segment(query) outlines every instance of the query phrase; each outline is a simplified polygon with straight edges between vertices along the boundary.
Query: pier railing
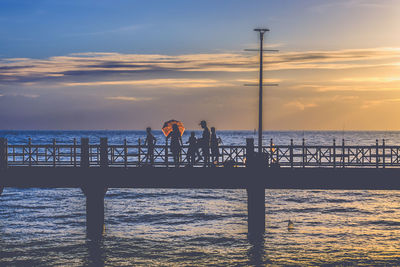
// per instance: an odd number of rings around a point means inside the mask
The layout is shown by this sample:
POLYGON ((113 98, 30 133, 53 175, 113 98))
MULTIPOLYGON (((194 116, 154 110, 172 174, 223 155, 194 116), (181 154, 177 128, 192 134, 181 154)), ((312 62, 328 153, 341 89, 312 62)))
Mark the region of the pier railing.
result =
POLYGON ((268 155, 270 165, 274 165, 282 167, 318 167, 341 168, 362 167, 377 168, 400 167, 400 146, 386 145, 384 139, 380 145, 377 139, 375 145, 346 145, 344 141, 338 146, 334 140, 332 145, 306 145, 303 138, 302 145, 294 144, 292 140, 290 145, 273 145, 272 139, 268 147, 263 147, 264 153, 268 155))
MULTIPOLYGON (((79 143, 75 140, 70 144, 59 144, 54 140, 49 144, 32 144, 30 139, 24 144, 8 144, 6 139, 0 137, 0 164, 12 167, 20 166, 31 167, 37 166, 58 167, 99 167, 103 166, 112 167, 139 167, 151 165, 155 167, 172 167, 176 166, 168 144, 155 146, 153 156, 149 156, 147 147, 142 143, 130 144, 125 140, 123 144, 108 144, 107 139, 103 138, 99 144, 89 144, 89 139, 83 138, 79 143)), ((400 167, 400 146, 386 145, 384 140, 373 145, 346 145, 343 139, 340 145, 333 141, 333 145, 306 145, 305 140, 300 144, 294 144, 292 140, 289 145, 274 145, 272 138, 269 145, 262 147, 265 155, 265 165, 273 167, 298 168, 320 167, 329 168, 387 168, 400 167)), ((223 167, 245 167, 247 159, 251 153, 258 152, 252 139, 248 139, 246 145, 219 145, 218 154, 213 160, 210 155, 208 166, 223 167)), ((196 157, 195 164, 189 163, 188 146, 183 145, 179 158, 179 167, 190 166, 205 166, 204 154, 200 159, 196 157)))
MULTIPOLYGON (((140 142, 133 144, 128 144, 126 139, 122 145, 118 144, 107 144, 107 140, 102 147, 102 143, 98 144, 90 144, 82 139, 79 144, 75 139, 73 144, 57 144, 55 140, 50 144, 32 144, 30 138, 26 144, 7 144, 7 165, 11 167, 14 166, 25 166, 70 167, 81 167, 84 165, 94 167, 102 166, 105 161, 108 167, 139 167, 151 165, 157 167, 174 167, 175 163, 168 144, 154 146, 152 157, 148 155, 148 147, 140 142)), ((212 163, 211 153, 208 165, 219 166, 233 166, 240 167, 245 165, 246 151, 246 146, 221 146, 218 147, 219 154, 212 163)), ((197 166, 204 166, 205 162, 204 156, 197 158, 193 165, 190 161, 189 163, 188 152, 188 145, 184 145, 181 150, 179 158, 179 166, 186 166, 190 165, 197 166)))

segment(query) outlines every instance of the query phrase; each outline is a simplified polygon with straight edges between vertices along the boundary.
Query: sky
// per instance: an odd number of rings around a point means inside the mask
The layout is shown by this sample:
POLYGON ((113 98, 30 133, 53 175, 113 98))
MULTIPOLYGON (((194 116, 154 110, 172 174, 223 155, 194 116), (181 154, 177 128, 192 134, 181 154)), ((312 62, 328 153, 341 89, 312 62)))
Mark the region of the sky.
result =
POLYGON ((264 87, 264 130, 400 130, 400 0, 394 0, 246 0, 158 1, 112 0, 0 0, 0 129, 69 130, 90 129, 144 129, 148 126, 159 130, 165 121, 172 119, 181 120, 188 129, 199 129, 198 122, 205 119, 219 130, 255 129, 258 125, 258 87, 243 85, 258 82, 258 53, 243 50, 259 47, 259 38, 253 28, 266 27, 270 29, 265 38, 265 48, 280 51, 264 55, 264 83, 278 83, 279 87, 264 87))

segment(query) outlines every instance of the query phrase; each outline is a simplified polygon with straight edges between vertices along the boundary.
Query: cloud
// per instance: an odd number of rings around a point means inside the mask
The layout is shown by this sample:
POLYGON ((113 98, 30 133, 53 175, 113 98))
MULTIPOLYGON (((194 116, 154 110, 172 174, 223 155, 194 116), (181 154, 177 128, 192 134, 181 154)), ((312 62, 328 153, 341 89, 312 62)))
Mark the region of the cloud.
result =
POLYGON ((120 96, 111 96, 109 97, 105 97, 105 99, 111 100, 128 101, 136 102, 143 101, 148 101, 153 100, 153 98, 147 97, 136 97, 120 96))
POLYGON ((370 84, 360 83, 349 84, 345 85, 341 84, 333 84, 329 81, 325 84, 320 83, 306 84, 298 84, 292 85, 288 88, 301 91, 302 90, 311 90, 317 92, 322 92, 320 93, 333 91, 340 92, 350 91, 357 92, 372 92, 395 91, 400 91, 400 86, 378 86, 374 83, 370 84))
POLYGON ((315 103, 304 103, 298 100, 294 100, 296 101, 292 101, 285 104, 285 107, 293 107, 299 110, 304 111, 306 109, 316 107, 319 105, 315 103))
POLYGON ((361 83, 385 83, 400 82, 400 77, 353 77, 351 78, 346 78, 335 80, 337 82, 342 82, 361 83))
POLYGON ((360 9, 361 8, 373 8, 371 9, 379 8, 383 8, 388 6, 383 1, 379 1, 357 0, 336 0, 334 1, 327 1, 320 4, 317 4, 310 7, 309 10, 315 12, 321 13, 326 12, 333 9, 354 8, 360 9))
MULTIPOLYGON (((250 84, 259 84, 259 80, 251 79, 237 79, 236 81, 241 83, 250 84)), ((263 79, 263 82, 266 83, 278 83, 284 81, 281 79, 263 79)))
POLYGON ((400 48, 376 48, 374 49, 351 49, 327 51, 315 51, 293 52, 289 52, 267 56, 265 60, 267 69, 276 70, 299 69, 340 69, 361 68, 365 68, 385 66, 393 66, 397 65, 400 58, 400 48))
POLYGON ((356 100, 360 98, 359 96, 351 95, 335 95, 329 99, 332 101, 351 101, 356 100))
POLYGON ((171 79, 167 78, 165 79, 154 79, 134 80, 112 81, 85 82, 67 83, 61 84, 64 86, 100 86, 123 85, 131 85, 143 87, 160 88, 166 87, 171 88, 195 88, 214 87, 231 86, 234 84, 211 79, 171 79))
POLYGON ((136 31, 137 30, 143 28, 143 25, 129 25, 127 26, 122 26, 117 28, 101 31, 92 32, 82 33, 76 33, 66 34, 63 36, 67 37, 71 37, 88 36, 101 35, 110 34, 121 33, 125 34, 128 32, 136 31))
POLYGON ((32 94, 16 93, 12 93, 10 94, 0 94, 0 98, 1 96, 8 97, 16 97, 33 98, 37 98, 41 96, 37 94, 32 94))
POLYGON ((400 98, 389 98, 391 99, 386 99, 370 100, 364 101, 363 106, 362 104, 361 108, 366 109, 380 105, 384 104, 393 103, 398 103, 400 102, 400 98))
MULTIPOLYGON (((118 85, 119 84, 144 86, 146 82, 158 87, 163 81, 171 85, 176 82, 176 87, 204 87, 227 86, 232 85, 230 81, 217 79, 208 79, 213 75, 221 74, 242 75, 246 73, 253 73, 258 71, 258 56, 244 52, 230 53, 200 54, 169 55, 147 54, 127 54, 103 52, 88 52, 52 57, 45 59, 14 58, 0 59, 0 86, 6 86, 14 84, 31 84, 58 86, 118 85), (165 77, 176 80, 168 81, 165 77), (199 75, 205 78, 199 79, 199 75)), ((400 48, 372 48, 368 49, 287 52, 265 55, 265 70, 269 71, 288 70, 332 70, 388 67, 398 67, 400 59, 400 48)))
POLYGON ((19 96, 29 98, 37 98, 41 96, 37 94, 12 94, 12 96, 19 96))

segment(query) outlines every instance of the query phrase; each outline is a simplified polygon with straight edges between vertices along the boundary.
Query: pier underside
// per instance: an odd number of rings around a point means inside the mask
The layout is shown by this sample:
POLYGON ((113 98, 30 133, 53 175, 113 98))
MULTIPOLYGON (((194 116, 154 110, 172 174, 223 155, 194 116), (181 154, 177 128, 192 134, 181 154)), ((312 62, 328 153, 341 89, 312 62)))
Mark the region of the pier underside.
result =
POLYGON ((94 184, 109 188, 204 188, 227 189, 245 189, 255 186, 267 189, 364 189, 387 190, 400 190, 400 169, 374 169, 340 168, 336 169, 328 168, 220 168, 153 168, 149 167, 135 168, 79 168, 59 167, 55 168, 47 167, 32 167, 28 168, 20 167, 11 167, 0 172, 0 187, 27 187, 50 188, 54 187, 73 188, 80 188, 94 184))

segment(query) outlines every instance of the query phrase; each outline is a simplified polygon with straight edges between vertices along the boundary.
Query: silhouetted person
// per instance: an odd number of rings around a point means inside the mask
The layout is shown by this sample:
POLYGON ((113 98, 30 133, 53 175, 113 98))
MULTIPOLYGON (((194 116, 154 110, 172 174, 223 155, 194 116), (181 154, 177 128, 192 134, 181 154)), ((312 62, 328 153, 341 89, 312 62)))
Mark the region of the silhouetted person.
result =
POLYGON ((200 123, 200 125, 203 129, 202 137, 200 143, 201 149, 202 147, 202 152, 204 159, 204 166, 208 166, 209 164, 209 158, 210 154, 209 150, 210 144, 210 132, 207 126, 207 125, 206 121, 202 120, 200 123))
POLYGON ((188 141, 189 145, 187 155, 188 161, 191 166, 193 166, 196 161, 196 155, 197 153, 198 157, 201 157, 198 150, 198 141, 196 137, 195 136, 195 132, 191 132, 191 136, 190 136, 188 141))
POLYGON ((215 127, 211 127, 211 135, 210 140, 211 154, 212 162, 215 164, 217 164, 219 159, 219 149, 218 147, 221 142, 221 140, 220 138, 216 136, 216 132, 215 127))
POLYGON ((156 143, 156 139, 151 132, 151 128, 147 126, 146 131, 147 135, 145 141, 145 146, 147 146, 147 151, 146 162, 147 164, 150 159, 151 166, 152 165, 154 164, 154 148, 156 143))
POLYGON ((167 139, 171 138, 171 146, 170 146, 174 161, 175 165, 175 167, 178 167, 179 165, 179 161, 182 143, 181 134, 177 125, 175 124, 173 124, 172 131, 168 134, 167 139))

